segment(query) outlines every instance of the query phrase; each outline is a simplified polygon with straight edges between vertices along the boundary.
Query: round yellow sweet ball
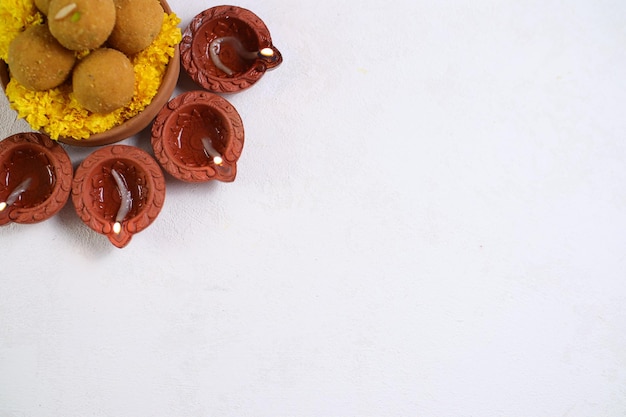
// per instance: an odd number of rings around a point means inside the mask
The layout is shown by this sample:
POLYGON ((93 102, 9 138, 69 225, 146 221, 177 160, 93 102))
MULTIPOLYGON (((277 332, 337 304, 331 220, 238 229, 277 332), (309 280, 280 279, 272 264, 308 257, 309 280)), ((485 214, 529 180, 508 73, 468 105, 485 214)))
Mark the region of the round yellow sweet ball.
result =
POLYGON ((132 99, 134 92, 135 76, 132 64, 127 56, 121 52, 110 48, 99 48, 88 55, 77 64, 73 72, 72 81, 73 93, 79 103, 88 110, 94 113, 109 113, 128 104, 132 99))
POLYGON ((159 0, 114 0, 116 11, 116 22, 108 41, 112 47, 121 51, 128 55, 132 55, 143 50, 150 45, 160 32, 164 18, 164 11, 159 0))
POLYGON ((48 11, 48 24, 51 32, 60 43, 68 49, 76 51, 91 50, 102 46, 112 32, 116 18, 116 12, 113 0, 50 0, 48 11))
POLYGON ((68 78, 76 61, 74 52, 63 47, 51 34, 46 25, 33 25, 18 35, 9 45, 7 63, 12 77, 25 87, 35 91, 42 91, 57 87, 68 78))

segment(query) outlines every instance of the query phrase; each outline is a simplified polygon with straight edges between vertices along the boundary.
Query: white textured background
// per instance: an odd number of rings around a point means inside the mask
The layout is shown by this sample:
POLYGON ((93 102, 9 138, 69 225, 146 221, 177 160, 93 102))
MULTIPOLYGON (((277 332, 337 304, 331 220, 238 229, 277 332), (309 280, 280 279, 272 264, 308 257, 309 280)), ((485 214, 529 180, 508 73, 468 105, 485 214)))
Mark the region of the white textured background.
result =
MULTIPOLYGON (((438 417, 615 417, 626 416, 626 3, 622 0, 434 1, 245 1, 236 4, 256 12, 265 22, 286 61, 249 90, 228 98, 243 117, 247 136, 236 182, 190 185, 167 177, 166 205, 155 222, 121 251, 80 222, 70 202, 56 217, 36 225, 11 225, 0 228, 0 417, 170 416, 367 417, 411 416, 438 417)), ((197 0, 170 0, 185 27, 194 15, 215 4, 197 0)), ((27 129, 1 98, 1 137, 27 129)), ((67 148, 76 166, 91 149, 67 148)), ((124 142, 150 149, 146 132, 124 142)), ((184 74, 176 93, 195 88, 184 74)))

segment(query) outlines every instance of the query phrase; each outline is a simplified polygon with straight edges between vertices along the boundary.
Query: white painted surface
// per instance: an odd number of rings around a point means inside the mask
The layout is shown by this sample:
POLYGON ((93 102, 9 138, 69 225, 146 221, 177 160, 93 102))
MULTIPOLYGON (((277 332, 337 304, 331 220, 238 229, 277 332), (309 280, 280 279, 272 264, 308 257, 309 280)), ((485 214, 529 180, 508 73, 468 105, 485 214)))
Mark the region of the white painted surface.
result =
MULTIPOLYGON (((412 1, 347 3, 305 0, 297 2, 245 0, 236 4, 251 9, 265 21, 286 61, 249 90, 228 98, 244 119, 247 136, 236 183, 189 185, 168 177, 166 205, 156 222, 119 251, 79 221, 70 202, 54 219, 35 225, 10 225, 1 229, 0 324, 0 417, 77 416, 244 416, 615 417, 626 414, 626 153, 624 105, 626 101, 626 4, 622 1, 412 1)), ((210 4, 196 0, 170 0, 184 26, 210 4)), ((27 129, 1 99, 1 137, 27 129)), ((150 149, 146 132, 124 142, 150 149)), ((76 165, 92 150, 67 148, 76 165)), ((179 92, 195 87, 182 75, 179 92)))

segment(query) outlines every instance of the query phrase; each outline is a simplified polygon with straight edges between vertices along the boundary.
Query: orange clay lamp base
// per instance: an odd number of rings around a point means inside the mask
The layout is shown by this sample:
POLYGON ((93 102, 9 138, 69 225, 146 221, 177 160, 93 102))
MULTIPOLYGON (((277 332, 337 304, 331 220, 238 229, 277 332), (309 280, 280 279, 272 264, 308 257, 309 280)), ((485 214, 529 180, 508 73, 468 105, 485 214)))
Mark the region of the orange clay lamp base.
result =
POLYGON ((78 215, 86 225, 95 231, 106 236, 113 245, 119 248, 126 246, 134 235, 145 229, 156 219, 164 203, 165 195, 165 179, 157 162, 146 152, 138 148, 125 145, 111 145, 99 149, 89 155, 80 165, 76 171, 72 188, 72 200, 78 215))
POLYGON ((163 168, 177 179, 188 182, 204 182, 212 180, 231 182, 235 180, 237 169, 237 162, 242 152, 244 143, 244 128, 241 118, 235 108, 225 99, 215 94, 204 91, 192 91, 177 96, 158 114, 152 128, 152 146, 156 157, 163 168))
POLYGON ((53 216, 64 206, 70 195, 72 180, 72 165, 69 157, 61 145, 42 134, 34 132, 16 134, 0 141, 0 225, 5 225, 11 222, 27 224, 40 222, 53 216))
POLYGON ((257 82, 267 71, 275 68, 282 63, 282 55, 272 42, 269 30, 261 19, 249 10, 234 6, 225 5, 210 8, 195 16, 183 33, 183 38, 180 44, 180 50, 182 66, 191 78, 204 89, 219 93, 235 93, 248 88, 257 82))

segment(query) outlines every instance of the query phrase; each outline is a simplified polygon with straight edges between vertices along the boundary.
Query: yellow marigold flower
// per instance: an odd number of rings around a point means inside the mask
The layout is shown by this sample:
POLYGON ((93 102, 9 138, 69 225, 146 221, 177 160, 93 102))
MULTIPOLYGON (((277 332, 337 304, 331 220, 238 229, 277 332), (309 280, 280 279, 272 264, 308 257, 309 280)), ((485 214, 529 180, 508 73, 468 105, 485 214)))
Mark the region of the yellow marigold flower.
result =
POLYGON ((43 22, 43 16, 36 8, 32 0, 1 0, 0 5, 0 59, 6 60, 8 56, 8 48, 10 43, 17 35, 28 27, 34 24, 39 24, 43 22))

